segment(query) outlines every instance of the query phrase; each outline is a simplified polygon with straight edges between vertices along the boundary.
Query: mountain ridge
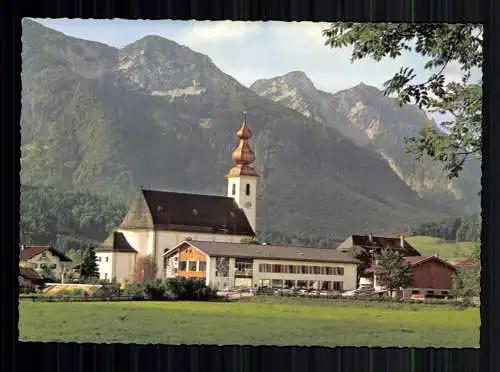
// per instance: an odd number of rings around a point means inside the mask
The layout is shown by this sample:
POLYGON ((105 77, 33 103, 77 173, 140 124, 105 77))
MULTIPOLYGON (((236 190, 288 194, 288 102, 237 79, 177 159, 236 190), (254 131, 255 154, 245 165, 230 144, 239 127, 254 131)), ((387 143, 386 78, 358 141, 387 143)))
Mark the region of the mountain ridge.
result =
POLYGON ((481 170, 469 161, 461 177, 457 180, 452 181, 447 178, 442 169, 442 164, 425 157, 422 161, 418 161, 405 152, 404 137, 417 136, 424 122, 429 122, 438 128, 436 124, 428 118, 426 113, 414 105, 406 105, 402 107, 395 107, 391 98, 384 95, 378 88, 362 83, 335 93, 330 93, 317 89, 304 72, 299 75, 302 82, 298 83, 292 78, 297 76, 297 71, 268 79, 259 79, 250 86, 258 94, 293 109, 307 117, 311 117, 336 128, 352 140, 360 147, 366 148, 383 157, 387 163, 402 180, 422 197, 431 200, 437 200, 448 205, 458 201, 456 209, 464 208, 477 211, 479 204, 478 193, 480 189, 479 179, 481 170), (309 80, 308 89, 304 89, 304 79, 309 80))
POLYGON ((25 32, 27 25, 23 29, 23 103, 21 123, 23 142, 21 180, 28 184, 54 185, 61 190, 80 190, 110 197, 125 203, 129 203, 138 184, 148 187, 225 194, 224 176, 231 165, 230 153, 236 144, 234 134, 241 122, 241 111, 247 110, 250 125, 255 135, 252 145, 256 153, 256 169, 261 175, 257 216, 261 228, 341 237, 355 232, 374 231, 390 232, 419 221, 449 216, 449 209, 422 199, 401 180, 379 156, 356 145, 337 129, 259 95, 219 69, 208 57, 163 38, 145 37, 120 49, 98 45, 94 50, 91 41, 85 41, 81 51, 79 39, 59 35, 51 36, 49 28, 41 39, 40 32, 25 32), (145 42, 149 49, 141 49, 145 42), (97 73, 89 73, 95 67, 97 73))

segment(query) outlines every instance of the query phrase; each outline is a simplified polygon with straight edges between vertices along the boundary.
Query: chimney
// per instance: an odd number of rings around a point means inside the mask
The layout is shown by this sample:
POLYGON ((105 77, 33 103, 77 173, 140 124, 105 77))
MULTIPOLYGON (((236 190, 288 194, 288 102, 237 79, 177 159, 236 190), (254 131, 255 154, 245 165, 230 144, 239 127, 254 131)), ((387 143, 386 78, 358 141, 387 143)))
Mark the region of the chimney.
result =
POLYGON ((405 242, 404 235, 400 235, 400 244, 401 248, 404 248, 405 244, 405 242))
POLYGON ((25 246, 23 245, 25 244, 21 245, 21 251, 23 251, 25 246))
POLYGON ((373 243, 373 233, 369 233, 368 238, 369 236, 369 242, 372 243, 373 243))

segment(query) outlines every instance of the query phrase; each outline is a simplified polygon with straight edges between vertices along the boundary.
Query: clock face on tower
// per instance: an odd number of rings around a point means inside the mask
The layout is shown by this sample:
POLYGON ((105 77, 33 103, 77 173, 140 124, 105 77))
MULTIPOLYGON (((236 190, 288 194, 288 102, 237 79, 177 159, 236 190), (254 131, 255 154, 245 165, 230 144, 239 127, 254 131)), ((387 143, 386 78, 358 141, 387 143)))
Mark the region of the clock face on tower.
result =
POLYGON ((244 203, 244 207, 248 209, 249 208, 252 206, 252 203, 248 201, 244 203))

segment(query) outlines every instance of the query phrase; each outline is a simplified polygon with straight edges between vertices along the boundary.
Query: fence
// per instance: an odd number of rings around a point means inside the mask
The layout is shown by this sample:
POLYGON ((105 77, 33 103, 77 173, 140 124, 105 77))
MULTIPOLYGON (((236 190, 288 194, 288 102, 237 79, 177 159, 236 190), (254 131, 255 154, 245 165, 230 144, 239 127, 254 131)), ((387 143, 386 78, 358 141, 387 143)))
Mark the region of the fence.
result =
POLYGON ((277 294, 261 293, 257 292, 255 296, 257 300, 268 301, 281 301, 285 302, 294 300, 300 303, 313 303, 325 305, 350 305, 354 304, 368 306, 387 305, 388 307, 393 306, 416 305, 414 306, 423 305, 460 306, 479 306, 479 302, 473 299, 466 299, 454 298, 445 300, 441 299, 433 299, 431 298, 418 300, 416 299, 400 299, 357 296, 339 296, 341 295, 331 296, 299 295, 293 294, 277 294))

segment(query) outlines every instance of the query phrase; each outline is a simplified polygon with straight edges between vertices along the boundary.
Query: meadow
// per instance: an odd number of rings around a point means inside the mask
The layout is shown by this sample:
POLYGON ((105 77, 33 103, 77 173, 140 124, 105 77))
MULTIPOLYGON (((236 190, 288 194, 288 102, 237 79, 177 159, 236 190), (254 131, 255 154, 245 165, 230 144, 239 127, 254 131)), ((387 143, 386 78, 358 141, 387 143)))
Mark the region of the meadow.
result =
POLYGON ((77 303, 55 302, 33 302, 24 300, 20 302, 20 340, 26 341, 87 342, 101 342, 193 344, 203 343, 210 344, 293 345, 355 346, 476 347, 479 343, 479 308, 461 309, 443 305, 399 304, 372 304, 331 302, 313 299, 307 300, 283 299, 266 300, 252 299, 235 302, 89 302, 77 303))
POLYGON ((412 236, 405 239, 423 255, 426 256, 437 254, 442 258, 452 263, 455 263, 463 259, 469 258, 474 247, 475 242, 458 242, 450 241, 428 236, 412 236))

